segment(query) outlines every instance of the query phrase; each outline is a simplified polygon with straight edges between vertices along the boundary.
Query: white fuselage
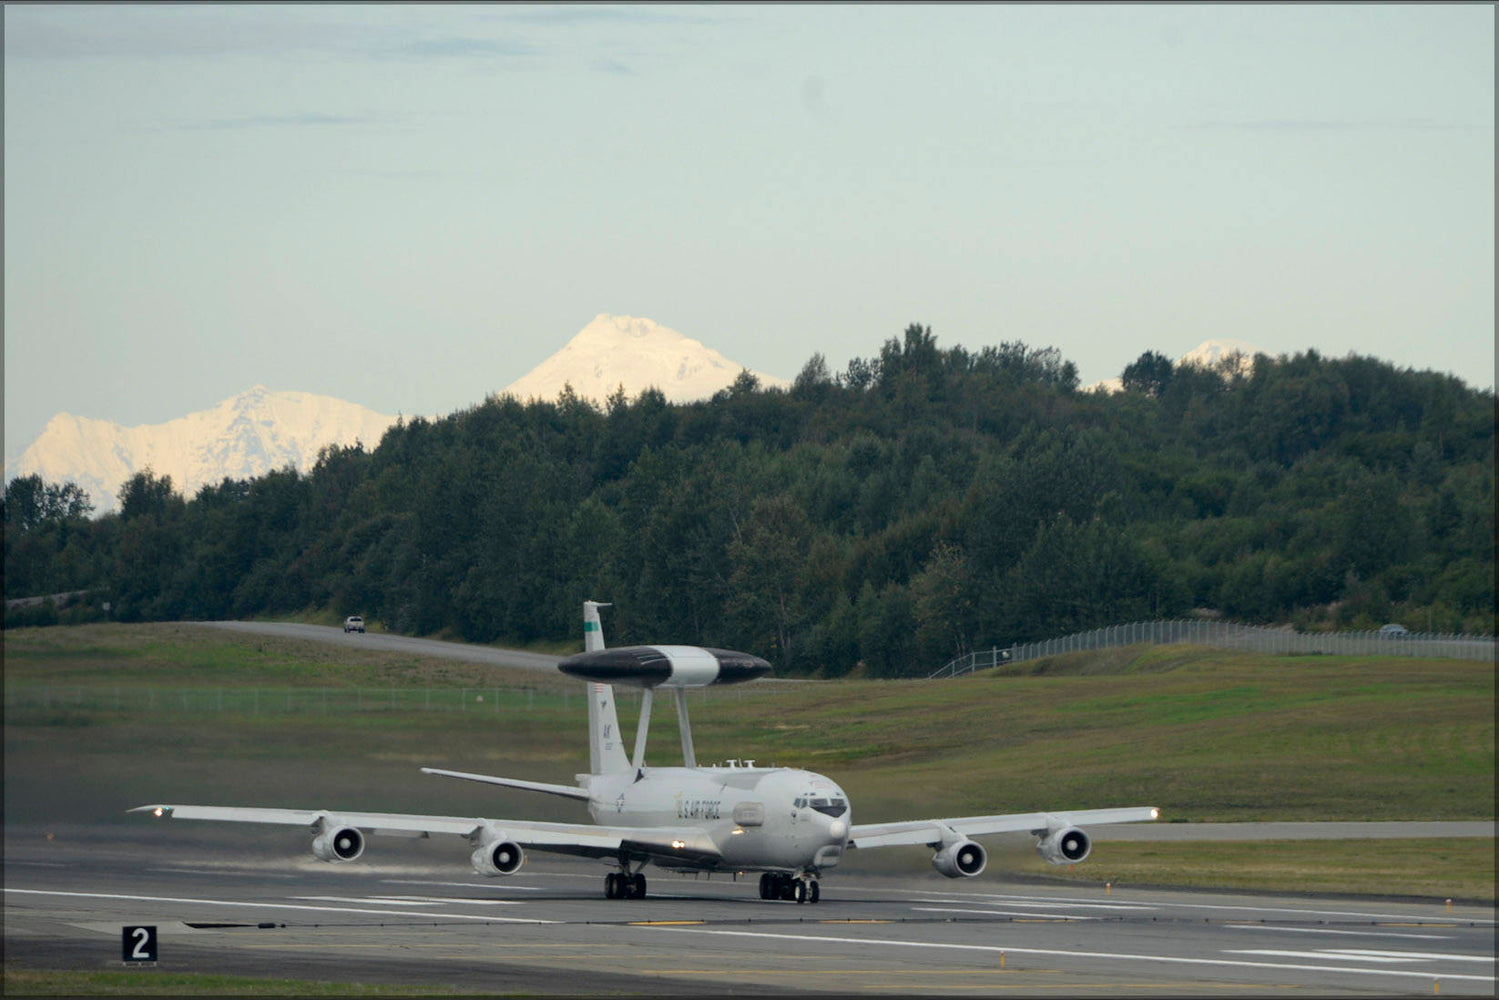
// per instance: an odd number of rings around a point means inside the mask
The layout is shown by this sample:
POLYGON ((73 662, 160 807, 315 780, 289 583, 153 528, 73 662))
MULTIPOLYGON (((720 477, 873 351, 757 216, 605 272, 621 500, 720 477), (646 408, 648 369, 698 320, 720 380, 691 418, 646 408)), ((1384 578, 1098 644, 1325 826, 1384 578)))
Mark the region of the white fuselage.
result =
POLYGON ((588 776, 589 810, 596 823, 647 828, 696 828, 721 852, 723 861, 711 867, 745 870, 793 870, 814 872, 836 866, 846 845, 851 824, 851 812, 847 796, 831 779, 805 770, 731 765, 710 767, 645 767, 638 778, 635 771, 588 776))

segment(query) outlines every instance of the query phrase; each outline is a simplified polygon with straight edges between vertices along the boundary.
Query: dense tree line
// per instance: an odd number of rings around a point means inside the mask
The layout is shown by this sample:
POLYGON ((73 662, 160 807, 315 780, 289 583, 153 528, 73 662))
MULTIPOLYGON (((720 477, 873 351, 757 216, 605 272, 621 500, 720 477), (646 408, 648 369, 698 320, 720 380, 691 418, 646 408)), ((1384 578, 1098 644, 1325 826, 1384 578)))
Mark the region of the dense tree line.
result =
POLYGON ((1199 368, 1147 353, 1123 371, 1123 393, 1080 392, 1075 366, 1055 352, 1012 342, 976 351, 939 348, 929 328, 913 325, 870 358, 855 358, 838 374, 814 355, 788 390, 762 389, 748 373, 709 401, 673 406, 656 390, 595 406, 567 391, 550 403, 497 397, 442 419, 396 425, 375 448, 329 448, 306 475, 291 469, 205 487, 189 501, 147 470, 121 488, 119 513, 91 520, 86 496, 33 478, 13 480, 4 493, 6 596, 89 589, 91 599, 62 617, 95 615, 104 599, 125 620, 227 618, 325 609, 362 614, 400 632, 519 642, 575 636, 583 598, 614 601, 613 642, 670 641, 745 648, 770 657, 787 673, 919 675, 966 651, 1133 619, 1199 613, 1309 627, 1368 627, 1395 619, 1420 630, 1494 630, 1494 397, 1443 374, 1400 370, 1372 358, 1325 359, 1314 352, 1199 368))

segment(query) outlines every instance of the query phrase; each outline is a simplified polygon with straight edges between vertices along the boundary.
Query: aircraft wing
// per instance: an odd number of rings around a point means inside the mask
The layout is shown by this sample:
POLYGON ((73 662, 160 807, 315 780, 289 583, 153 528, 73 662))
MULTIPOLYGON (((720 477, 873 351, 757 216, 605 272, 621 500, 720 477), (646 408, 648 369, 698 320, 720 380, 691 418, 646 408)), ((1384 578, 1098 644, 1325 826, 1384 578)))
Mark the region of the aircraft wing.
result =
POLYGON ((688 827, 673 829, 599 826, 595 825, 446 816, 355 812, 351 811, 157 804, 137 807, 128 811, 152 813, 163 818, 306 826, 311 833, 351 826, 375 835, 426 837, 435 834, 453 834, 478 842, 512 841, 528 848, 580 856, 614 858, 623 852, 690 866, 711 866, 722 856, 717 846, 704 830, 688 827))
POLYGON ((969 838, 1009 832, 1030 832, 1042 837, 1049 831, 1076 826, 1152 821, 1158 818, 1159 810, 1153 807, 1134 807, 1045 813, 1033 813, 923 820, 875 824, 854 824, 850 830, 848 847, 865 849, 901 845, 922 845, 939 846, 948 839, 947 830, 969 838))

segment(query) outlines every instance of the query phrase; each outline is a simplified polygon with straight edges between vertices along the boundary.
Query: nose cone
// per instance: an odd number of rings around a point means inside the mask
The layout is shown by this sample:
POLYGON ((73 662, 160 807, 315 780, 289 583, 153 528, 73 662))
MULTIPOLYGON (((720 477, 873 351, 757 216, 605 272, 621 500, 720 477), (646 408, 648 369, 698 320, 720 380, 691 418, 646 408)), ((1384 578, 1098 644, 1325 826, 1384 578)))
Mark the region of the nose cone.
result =
POLYGON ((839 819, 833 821, 828 828, 829 837, 841 842, 846 838, 848 831, 848 826, 843 820, 839 819))

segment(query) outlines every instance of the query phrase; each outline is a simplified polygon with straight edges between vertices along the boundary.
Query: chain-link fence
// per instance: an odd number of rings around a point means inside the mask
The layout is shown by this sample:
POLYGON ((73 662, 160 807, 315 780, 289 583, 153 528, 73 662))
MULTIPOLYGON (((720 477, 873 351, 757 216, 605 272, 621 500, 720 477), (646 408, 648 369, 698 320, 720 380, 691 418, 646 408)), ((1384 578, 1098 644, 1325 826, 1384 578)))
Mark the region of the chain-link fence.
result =
POLYGON ((1401 632, 1393 634, 1382 631, 1328 633, 1302 633, 1291 629, 1207 621, 1152 621, 1117 625, 1043 641, 974 652, 955 659, 930 675, 929 679, 959 676, 980 669, 1052 655, 1140 644, 1190 644, 1271 654, 1303 655, 1314 654, 1361 656, 1382 655, 1427 658, 1451 658, 1495 662, 1495 638, 1488 636, 1401 632))

